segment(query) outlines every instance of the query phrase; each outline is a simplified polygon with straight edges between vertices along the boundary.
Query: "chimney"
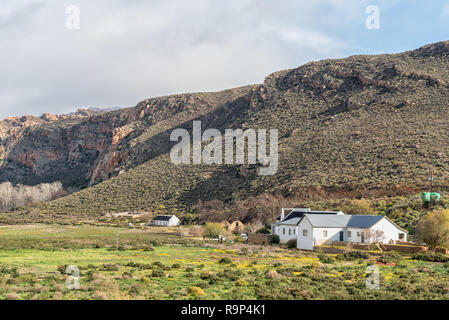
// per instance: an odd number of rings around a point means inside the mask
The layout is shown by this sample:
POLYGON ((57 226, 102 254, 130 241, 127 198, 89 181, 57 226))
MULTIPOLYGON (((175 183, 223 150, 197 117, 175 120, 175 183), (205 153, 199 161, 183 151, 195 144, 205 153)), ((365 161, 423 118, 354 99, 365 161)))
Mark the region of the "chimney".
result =
POLYGON ((280 221, 283 221, 285 217, 285 211, 287 210, 291 210, 287 208, 282 208, 281 218, 280 221))

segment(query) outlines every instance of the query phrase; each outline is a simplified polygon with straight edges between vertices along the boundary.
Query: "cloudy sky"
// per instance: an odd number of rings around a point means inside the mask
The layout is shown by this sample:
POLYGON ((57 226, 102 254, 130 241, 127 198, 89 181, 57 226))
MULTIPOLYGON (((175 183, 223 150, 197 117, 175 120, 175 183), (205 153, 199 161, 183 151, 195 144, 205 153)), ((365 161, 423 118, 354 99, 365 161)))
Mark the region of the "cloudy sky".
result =
POLYGON ((218 90, 248 84, 261 83, 266 75, 278 70, 296 67, 309 61, 364 53, 369 54, 397 52, 416 48, 428 43, 449 39, 449 0, 393 0, 197 0, 0 0, 0 118, 26 114, 40 115, 44 112, 67 113, 79 108, 132 106, 145 98, 175 93, 218 90), (366 28, 366 20, 372 14, 365 12, 370 4, 379 7, 379 29, 366 28), (79 9, 79 30, 77 26, 77 9, 79 9))

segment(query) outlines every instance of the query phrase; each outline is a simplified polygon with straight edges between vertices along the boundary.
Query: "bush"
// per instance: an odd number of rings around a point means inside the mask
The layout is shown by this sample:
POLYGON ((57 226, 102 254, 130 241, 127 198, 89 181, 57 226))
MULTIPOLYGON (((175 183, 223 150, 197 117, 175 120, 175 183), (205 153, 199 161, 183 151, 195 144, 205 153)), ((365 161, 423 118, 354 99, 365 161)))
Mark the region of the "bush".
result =
POLYGON ((370 255, 367 253, 360 251, 348 251, 341 255, 342 259, 346 261, 352 261, 358 259, 366 259, 370 258, 370 255))
POLYGON ((271 232, 271 230, 265 227, 263 228, 262 228, 256 231, 257 234, 270 234, 271 232))
POLYGON ((163 277, 165 276, 164 271, 160 270, 153 270, 151 276, 152 277, 163 277))
POLYGON ((194 296, 204 296, 205 294, 204 290, 199 287, 191 287, 188 289, 188 293, 194 296))
POLYGON ((402 256, 400 254, 394 253, 385 253, 377 259, 378 262, 386 264, 392 263, 396 263, 402 260, 402 256))
POLYGON ((212 238, 216 238, 220 235, 224 235, 225 234, 225 230, 223 226, 219 223, 206 223, 206 224, 204 228, 204 236, 207 237, 212 238))
POLYGON ((277 235, 272 235, 270 239, 270 243, 274 244, 278 244, 280 241, 280 237, 277 235))
POLYGON ((321 263, 330 264, 334 262, 334 259, 331 257, 325 254, 322 254, 322 253, 318 255, 319 260, 321 263))
POLYGON ((151 281, 148 277, 144 276, 142 278, 141 276, 141 281, 145 283, 145 284, 149 284, 151 281))
POLYGON ((287 247, 290 248, 297 248, 297 241, 296 239, 292 239, 287 242, 287 247))
POLYGON ((232 262, 232 260, 226 257, 225 257, 219 260, 220 265, 221 264, 231 264, 232 262))
POLYGON ((247 280, 246 282, 244 279, 240 279, 236 281, 235 280, 235 285, 240 287, 244 287, 248 286, 247 280))
POLYGON ((416 260, 432 262, 449 262, 449 257, 443 254, 439 253, 428 252, 426 253, 416 253, 412 255, 412 259, 416 260))

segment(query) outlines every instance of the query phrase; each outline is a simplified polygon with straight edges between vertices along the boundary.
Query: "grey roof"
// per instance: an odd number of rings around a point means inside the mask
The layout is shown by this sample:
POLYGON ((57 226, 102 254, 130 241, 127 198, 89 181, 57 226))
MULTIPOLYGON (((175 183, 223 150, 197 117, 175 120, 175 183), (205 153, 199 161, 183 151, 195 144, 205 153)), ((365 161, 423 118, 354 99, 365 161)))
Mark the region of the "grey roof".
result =
MULTIPOLYGON (((288 214, 286 216, 280 223, 281 224, 286 224, 290 225, 293 224, 297 224, 302 218, 305 214, 316 215, 336 215, 340 213, 341 212, 333 211, 313 211, 309 209, 305 208, 300 208, 302 209, 296 209, 292 211, 288 214), (291 220, 293 221, 288 221, 291 220)), ((280 219, 280 215, 277 219, 279 221, 280 219)))
POLYGON ((278 225, 297 225, 300 221, 303 218, 301 217, 296 217, 294 218, 286 220, 288 219, 286 219, 279 223, 278 225))
POLYGON ((319 215, 312 215, 306 214, 305 216, 310 222, 314 227, 337 228, 342 228, 346 227, 355 228, 361 228, 363 229, 371 227, 384 218, 384 216, 362 215, 331 215, 327 214, 319 215))
POLYGON ((161 221, 169 221, 173 216, 164 215, 160 215, 156 217, 155 216, 154 220, 161 221))
POLYGON ((384 218, 384 216, 363 215, 353 215, 349 221, 347 227, 356 228, 370 228, 384 218))

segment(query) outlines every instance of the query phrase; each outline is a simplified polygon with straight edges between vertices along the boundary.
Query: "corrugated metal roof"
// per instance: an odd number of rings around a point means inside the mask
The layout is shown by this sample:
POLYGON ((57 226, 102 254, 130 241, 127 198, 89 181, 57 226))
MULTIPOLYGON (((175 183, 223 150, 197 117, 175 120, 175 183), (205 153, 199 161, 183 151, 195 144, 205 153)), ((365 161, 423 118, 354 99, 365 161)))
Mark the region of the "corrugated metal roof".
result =
POLYGON ((303 218, 301 217, 296 217, 291 219, 285 220, 281 223, 278 224, 280 225, 297 225, 300 221, 303 218))
POLYGON ((351 217, 352 216, 346 215, 333 215, 327 214, 313 215, 306 214, 305 217, 309 220, 313 227, 324 227, 331 228, 346 227, 351 217))
POLYGON ((305 216, 309 220, 313 227, 336 228, 342 228, 346 227, 355 228, 361 228, 363 229, 372 227, 374 225, 384 218, 384 216, 362 215, 331 215, 327 214, 319 215, 312 215, 306 214, 305 216))
POLYGON ((160 215, 155 218, 154 219, 154 220, 161 221, 168 221, 174 216, 160 215))
MULTIPOLYGON (((313 211, 309 209, 296 209, 292 211, 282 220, 281 224, 293 224, 290 220, 296 219, 294 220, 296 221, 298 217, 299 219, 297 222, 306 214, 317 215, 317 214, 322 215, 336 215, 340 213, 341 212, 331 211, 313 211)), ((280 216, 279 219, 276 220, 280 220, 280 216)))
POLYGON ((384 216, 363 215, 353 215, 349 221, 347 227, 356 228, 370 228, 384 218, 384 216))

